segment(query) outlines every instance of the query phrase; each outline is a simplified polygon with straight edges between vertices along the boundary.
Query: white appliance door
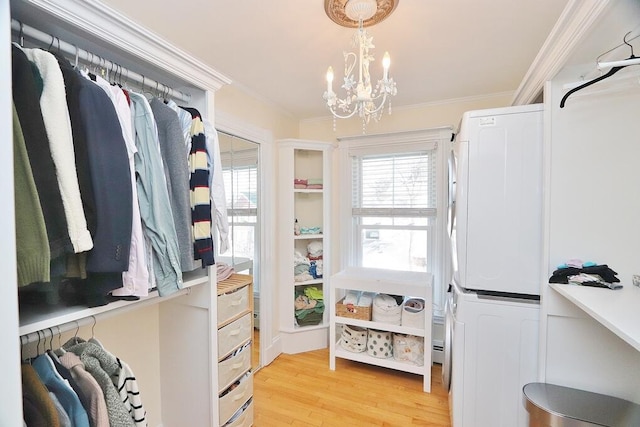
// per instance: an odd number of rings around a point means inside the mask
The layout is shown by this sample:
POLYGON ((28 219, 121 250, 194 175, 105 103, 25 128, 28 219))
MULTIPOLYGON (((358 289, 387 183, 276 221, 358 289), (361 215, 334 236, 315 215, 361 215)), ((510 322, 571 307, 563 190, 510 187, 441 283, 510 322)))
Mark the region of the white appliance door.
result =
POLYGON ((445 303, 445 323, 444 327, 445 331, 444 344, 444 358, 442 366, 442 383, 443 387, 446 391, 450 391, 452 371, 452 353, 453 331, 453 290, 450 289, 447 295, 445 303))
POLYGON ((542 236, 542 110, 515 114, 498 114, 487 117, 471 117, 468 121, 468 142, 463 141, 459 144, 458 169, 457 227, 459 255, 460 283, 466 289, 511 293, 538 295, 540 283, 540 264, 542 236))

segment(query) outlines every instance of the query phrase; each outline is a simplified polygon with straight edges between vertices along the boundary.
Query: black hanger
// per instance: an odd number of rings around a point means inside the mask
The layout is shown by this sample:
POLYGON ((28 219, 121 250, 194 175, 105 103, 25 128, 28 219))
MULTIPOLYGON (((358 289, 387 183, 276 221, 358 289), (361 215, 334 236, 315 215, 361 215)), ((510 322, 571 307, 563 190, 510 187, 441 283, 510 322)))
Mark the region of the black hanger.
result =
MULTIPOLYGON (((561 100, 560 104, 560 108, 564 108, 567 98, 574 93, 578 91, 610 77, 612 76, 622 69, 627 67, 630 65, 623 65, 621 66, 612 67, 607 73, 585 83, 579 86, 572 89, 565 94, 561 100)), ((626 37, 631 33, 626 33, 622 41, 631 48, 631 55, 628 59, 635 59, 633 51, 633 46, 627 42, 626 37)))

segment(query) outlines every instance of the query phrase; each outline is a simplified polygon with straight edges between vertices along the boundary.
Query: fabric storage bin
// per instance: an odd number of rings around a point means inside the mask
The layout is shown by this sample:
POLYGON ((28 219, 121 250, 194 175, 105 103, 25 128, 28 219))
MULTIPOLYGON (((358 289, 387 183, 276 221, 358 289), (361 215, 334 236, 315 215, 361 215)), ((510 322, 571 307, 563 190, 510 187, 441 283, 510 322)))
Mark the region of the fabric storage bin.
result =
POLYGON ((222 324, 241 313, 249 309, 249 286, 245 286, 235 291, 219 295, 217 301, 218 311, 217 318, 218 324, 222 324))
POLYGON ((402 307, 401 325, 404 326, 423 329, 425 326, 425 300, 421 298, 409 298, 404 303, 402 307))
POLYGON ((218 363, 218 391, 221 392, 234 382, 239 376, 251 368, 251 358, 252 354, 251 349, 251 344, 249 343, 235 351, 228 357, 218 363))
POLYGON ((374 322, 378 322, 396 325, 400 325, 402 316, 402 307, 393 296, 385 294, 379 294, 374 297, 373 302, 372 319, 374 322))
POLYGON ((253 377, 251 372, 250 372, 234 383, 235 387, 222 394, 219 398, 219 425, 223 425, 252 397, 253 389, 253 377))
POLYGON ((398 361, 412 364, 420 366, 424 366, 424 338, 405 334, 393 333, 393 358, 398 361))
POLYGON ((323 312, 315 311, 307 314, 303 318, 299 317, 296 317, 296 321, 299 326, 308 326, 317 325, 321 323, 323 319, 323 312))
POLYGON ((249 427, 253 425, 253 401, 252 399, 242 406, 223 427, 249 427))
POLYGON ((367 329, 355 326, 347 325, 343 325, 340 343, 341 347, 348 351, 357 353, 364 352, 367 348, 367 329))
POLYGON ((368 329, 367 340, 367 354, 373 357, 380 358, 391 358, 393 354, 392 345, 392 333, 387 331, 368 329))
POLYGON ((218 359, 226 355, 239 345, 251 338, 252 328, 252 317, 251 313, 248 313, 231 323, 223 327, 218 330, 218 359))

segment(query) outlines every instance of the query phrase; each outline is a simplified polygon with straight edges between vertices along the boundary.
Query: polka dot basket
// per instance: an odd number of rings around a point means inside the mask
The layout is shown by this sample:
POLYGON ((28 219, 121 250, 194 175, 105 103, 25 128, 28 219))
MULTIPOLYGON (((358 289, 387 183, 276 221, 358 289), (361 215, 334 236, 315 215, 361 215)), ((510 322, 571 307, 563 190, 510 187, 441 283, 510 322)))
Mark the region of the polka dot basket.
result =
POLYGON ((367 354, 373 357, 380 358, 390 358, 393 356, 392 341, 392 333, 387 331, 383 331, 372 329, 368 329, 367 346, 367 354))

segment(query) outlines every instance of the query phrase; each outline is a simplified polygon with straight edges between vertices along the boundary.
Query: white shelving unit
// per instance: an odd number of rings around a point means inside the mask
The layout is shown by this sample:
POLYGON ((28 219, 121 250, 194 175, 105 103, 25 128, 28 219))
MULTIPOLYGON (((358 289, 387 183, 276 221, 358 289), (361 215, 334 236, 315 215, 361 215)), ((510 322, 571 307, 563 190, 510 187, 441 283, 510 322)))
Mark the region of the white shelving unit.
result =
MULTIPOLYGON (((199 269, 183 274, 183 289, 162 298, 155 292, 137 301, 117 301, 101 307, 66 306, 18 306, 16 277, 15 242, 6 238, 1 245, 7 260, 3 267, 7 289, 13 288, 12 295, 1 294, 0 319, 14 338, 4 340, 7 354, 21 357, 20 345, 31 348, 42 339, 58 335, 59 340, 84 326, 94 325, 100 340, 135 370, 141 388, 148 421, 152 426, 203 425, 214 426, 219 424, 216 318, 217 314, 215 268, 199 269), (176 353, 175 348, 189 348, 188 363, 184 363, 184 354, 176 353), (129 345, 130 336, 135 336, 135 344, 129 345)), ((132 72, 146 75, 191 96, 188 105, 195 107, 206 117, 214 118, 214 92, 230 80, 162 40, 102 2, 87 2, 79 0, 11 0, 9 8, 2 6, 3 43, 9 47, 10 17, 43 33, 58 36, 65 42, 119 64, 132 72)), ((8 369, 0 393, 11 406, 0 406, 0 425, 22 425, 20 363, 5 363, 8 369)), ((7 184, 0 191, 6 200, 13 200, 13 171, 10 165, 0 171, 1 181, 7 184)), ((12 210, 0 214, 3 234, 14 236, 12 210)), ((0 65, 0 73, 11 83, 10 61, 0 65)), ((10 110, 4 109, 0 122, 11 127, 10 110)), ((31 47, 31 36, 25 32, 25 40, 31 47)))
POLYGON ((328 315, 327 298, 330 256, 329 252, 330 218, 331 170, 330 166, 332 143, 289 139, 279 141, 279 205, 279 255, 280 333, 283 353, 293 354, 328 347, 328 315), (300 325, 296 319, 294 301, 297 294, 302 293, 305 288, 311 286, 315 287, 324 292, 325 309, 321 321, 316 324, 300 325), (294 253, 296 249, 301 255, 307 256, 307 245, 314 241, 321 241, 323 248, 322 277, 301 281, 296 281, 294 270, 294 253), (322 179, 322 189, 306 188, 294 188, 294 179, 322 179), (320 232, 294 235, 294 226, 296 219, 301 230, 318 227, 320 232))
POLYGON ((429 393, 431 389, 431 330, 432 308, 432 287, 433 277, 430 273, 393 271, 389 270, 354 267, 350 267, 332 276, 331 279, 328 306, 330 313, 329 321, 330 343, 330 370, 336 370, 336 358, 341 358, 416 374, 423 376, 423 390, 429 393), (336 316, 335 305, 344 295, 347 290, 351 290, 398 295, 423 298, 425 302, 425 313, 424 326, 420 328, 401 326, 378 322, 336 316), (349 325, 416 336, 424 338, 424 364, 420 366, 398 361, 392 358, 378 358, 368 355, 367 352, 357 353, 343 349, 340 345, 340 337, 337 333, 338 325, 349 325))

